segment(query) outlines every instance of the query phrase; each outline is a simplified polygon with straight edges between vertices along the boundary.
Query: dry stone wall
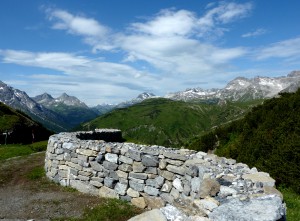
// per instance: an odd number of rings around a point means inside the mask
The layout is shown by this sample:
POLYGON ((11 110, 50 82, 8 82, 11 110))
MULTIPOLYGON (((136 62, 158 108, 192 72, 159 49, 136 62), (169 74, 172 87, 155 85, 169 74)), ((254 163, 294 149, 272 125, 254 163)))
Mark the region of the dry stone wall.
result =
MULTIPOLYGON (((151 146, 117 142, 121 140, 120 131, 104 129, 88 132, 61 133, 49 137, 45 161, 46 174, 48 178, 64 186, 70 186, 82 192, 103 197, 117 198, 129 201, 140 208, 156 209, 150 213, 159 213, 158 217, 165 217, 157 220, 179 221, 184 220, 213 220, 218 221, 233 220, 285 220, 285 206, 280 192, 274 188, 275 182, 267 173, 258 172, 256 168, 250 169, 246 164, 238 163, 232 159, 228 159, 210 154, 183 149, 166 148, 161 146, 151 146)), ((131 220, 145 220, 141 215, 131 220)))

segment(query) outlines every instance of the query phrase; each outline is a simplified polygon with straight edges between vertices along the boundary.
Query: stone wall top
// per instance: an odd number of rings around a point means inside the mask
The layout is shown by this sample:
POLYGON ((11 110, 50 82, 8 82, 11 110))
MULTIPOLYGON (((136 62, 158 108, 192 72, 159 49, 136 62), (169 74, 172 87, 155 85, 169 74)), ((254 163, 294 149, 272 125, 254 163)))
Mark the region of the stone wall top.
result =
POLYGON ((275 181, 266 173, 260 172, 255 168, 250 169, 246 164, 238 163, 232 159, 228 159, 214 155, 185 149, 168 148, 155 145, 138 145, 133 143, 119 142, 114 141, 120 139, 121 130, 99 130, 84 132, 62 133, 51 136, 48 143, 45 162, 46 175, 52 180, 66 186, 70 186, 83 192, 104 197, 111 197, 126 200, 139 207, 153 209, 160 208, 159 212, 168 220, 195 220, 202 218, 208 220, 279 220, 285 218, 285 207, 282 201, 282 195, 275 187, 275 181), (182 214, 173 216, 178 213, 182 214))

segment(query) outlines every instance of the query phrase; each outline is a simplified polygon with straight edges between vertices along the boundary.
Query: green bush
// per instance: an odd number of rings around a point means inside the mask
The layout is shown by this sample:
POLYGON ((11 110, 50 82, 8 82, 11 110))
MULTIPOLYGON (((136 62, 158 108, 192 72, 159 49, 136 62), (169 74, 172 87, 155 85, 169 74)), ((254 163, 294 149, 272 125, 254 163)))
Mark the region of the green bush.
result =
POLYGON ((193 149, 205 151, 212 149, 215 144, 214 141, 218 142, 216 153, 218 155, 237 159, 237 161, 245 163, 251 167, 254 166, 263 171, 269 172, 272 177, 276 179, 276 185, 283 184, 291 188, 298 193, 300 193, 300 102, 300 88, 296 93, 286 94, 281 94, 280 98, 275 98, 265 101, 263 105, 260 105, 254 108, 242 119, 233 122, 225 126, 218 128, 211 133, 207 134, 199 139, 195 140, 189 147, 193 149), (217 140, 213 139, 217 136, 217 140))

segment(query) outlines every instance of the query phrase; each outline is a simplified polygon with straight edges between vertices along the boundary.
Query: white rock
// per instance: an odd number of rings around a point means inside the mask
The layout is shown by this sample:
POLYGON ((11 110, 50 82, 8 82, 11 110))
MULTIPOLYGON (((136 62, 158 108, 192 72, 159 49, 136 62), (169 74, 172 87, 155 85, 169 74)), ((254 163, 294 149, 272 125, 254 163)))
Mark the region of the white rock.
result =
POLYGON ((184 191, 183 190, 183 188, 181 180, 178 178, 176 178, 173 182, 173 186, 180 192, 184 191))
POLYGON ((167 220, 163 213, 158 209, 153 209, 153 210, 145 212, 130 219, 127 221, 167 221, 167 220))

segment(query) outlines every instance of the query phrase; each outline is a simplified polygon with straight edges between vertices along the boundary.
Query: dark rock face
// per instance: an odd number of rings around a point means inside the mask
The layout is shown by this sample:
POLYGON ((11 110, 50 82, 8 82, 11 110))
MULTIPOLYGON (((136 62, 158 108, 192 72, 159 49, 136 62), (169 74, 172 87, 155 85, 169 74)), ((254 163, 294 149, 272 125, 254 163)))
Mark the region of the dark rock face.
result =
POLYGON ((122 134, 121 130, 115 129, 96 129, 95 131, 91 132, 83 132, 76 135, 77 137, 78 138, 82 140, 103 140, 107 142, 122 142, 125 140, 122 138, 122 134))

